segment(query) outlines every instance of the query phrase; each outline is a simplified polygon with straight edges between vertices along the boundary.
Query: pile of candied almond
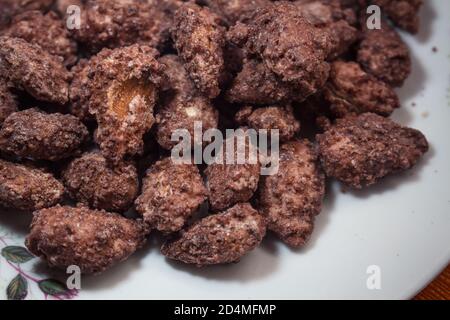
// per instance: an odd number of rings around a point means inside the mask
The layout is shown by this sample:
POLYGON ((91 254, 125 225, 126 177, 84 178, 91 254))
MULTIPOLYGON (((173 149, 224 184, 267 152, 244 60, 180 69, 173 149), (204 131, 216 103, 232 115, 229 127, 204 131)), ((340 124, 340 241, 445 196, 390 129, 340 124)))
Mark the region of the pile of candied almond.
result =
POLYGON ((160 252, 168 258, 199 266, 236 262, 260 244, 269 230, 291 247, 302 247, 308 242, 325 196, 326 179, 336 179, 348 187, 358 189, 373 185, 384 177, 413 167, 428 150, 428 143, 422 132, 396 124, 388 117, 401 105, 394 88, 402 86, 412 70, 409 50, 397 32, 396 26, 414 34, 419 30, 418 13, 422 0, 308 0, 286 1, 256 0, 58 0, 21 1, 0 0, 0 205, 10 210, 1 214, 34 213, 26 244, 28 249, 54 267, 64 269, 71 265, 78 265, 84 273, 98 273, 126 259, 144 244, 150 233, 157 231, 166 238, 160 252), (261 163, 195 165, 175 163, 170 155, 177 142, 171 139, 174 131, 184 129, 193 134, 195 122, 200 122, 203 129, 279 130, 280 148, 278 173, 261 176, 261 163), (368 28, 368 5, 378 5, 383 13, 378 28, 368 28), (80 24, 68 29, 69 19, 80 24))

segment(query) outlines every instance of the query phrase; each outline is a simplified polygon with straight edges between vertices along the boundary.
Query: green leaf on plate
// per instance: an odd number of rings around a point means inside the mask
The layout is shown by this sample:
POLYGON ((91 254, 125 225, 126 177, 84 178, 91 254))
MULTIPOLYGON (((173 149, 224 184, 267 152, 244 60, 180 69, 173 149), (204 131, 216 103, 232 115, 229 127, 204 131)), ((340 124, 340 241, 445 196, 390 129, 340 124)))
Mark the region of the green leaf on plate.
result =
POLYGON ((67 294, 69 291, 67 287, 61 282, 57 280, 51 279, 47 279, 40 281, 38 285, 42 292, 46 294, 54 296, 67 294))
POLYGON ((28 283, 26 279, 20 274, 18 274, 9 284, 6 290, 8 300, 24 300, 28 293, 28 283))
POLYGON ((3 248, 1 252, 1 254, 4 258, 13 263, 17 263, 19 264, 27 262, 34 258, 34 257, 26 248, 18 246, 8 246, 4 248, 3 248))

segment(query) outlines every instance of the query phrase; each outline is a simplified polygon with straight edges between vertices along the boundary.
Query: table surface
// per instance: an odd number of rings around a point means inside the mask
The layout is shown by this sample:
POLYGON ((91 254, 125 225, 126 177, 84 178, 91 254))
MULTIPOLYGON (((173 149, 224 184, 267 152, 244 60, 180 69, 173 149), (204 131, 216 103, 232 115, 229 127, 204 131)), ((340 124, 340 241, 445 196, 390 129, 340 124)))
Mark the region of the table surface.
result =
POLYGON ((418 295, 415 298, 415 300, 450 300, 450 264, 438 278, 437 278, 427 287, 418 295))

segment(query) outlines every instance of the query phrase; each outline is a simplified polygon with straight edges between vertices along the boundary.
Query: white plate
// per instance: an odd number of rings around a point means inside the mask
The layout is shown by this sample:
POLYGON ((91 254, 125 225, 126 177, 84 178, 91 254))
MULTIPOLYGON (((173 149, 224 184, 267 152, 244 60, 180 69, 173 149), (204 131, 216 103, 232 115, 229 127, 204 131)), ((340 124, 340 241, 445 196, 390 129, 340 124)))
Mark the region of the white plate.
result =
MULTIPOLYGON (((388 178, 378 185, 364 191, 343 193, 338 184, 330 185, 324 210, 318 219, 314 235, 309 245, 304 250, 290 250, 274 238, 267 239, 261 247, 235 265, 198 269, 168 262, 159 253, 160 240, 153 237, 146 247, 126 262, 99 276, 83 278, 78 298, 85 299, 339 299, 404 299, 412 297, 432 280, 450 261, 450 38, 450 2, 445 0, 426 1, 421 14, 422 28, 418 36, 402 35, 412 50, 414 66, 413 73, 399 93, 404 108, 395 112, 394 118, 401 123, 419 129, 425 133, 431 144, 431 150, 416 169, 403 174, 388 178), (376 266, 381 274, 381 289, 370 290, 367 286, 368 266, 376 266)), ((30 218, 3 212, 0 216, 0 235, 10 244, 22 244, 30 218)), ((0 257, 0 299, 5 297, 6 285, 18 273, 0 257)), ((25 273, 39 279, 47 276, 47 270, 33 259, 21 266, 25 273)), ((28 299, 37 299, 45 297, 30 278, 28 299)))

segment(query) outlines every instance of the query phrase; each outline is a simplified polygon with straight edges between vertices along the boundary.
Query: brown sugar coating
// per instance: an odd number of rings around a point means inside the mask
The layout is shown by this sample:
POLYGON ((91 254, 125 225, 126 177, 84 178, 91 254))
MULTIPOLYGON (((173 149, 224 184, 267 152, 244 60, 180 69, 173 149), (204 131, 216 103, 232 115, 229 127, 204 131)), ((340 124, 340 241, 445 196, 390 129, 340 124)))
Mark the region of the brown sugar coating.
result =
POLYGON ((158 46, 157 48, 162 52, 166 50, 172 52, 174 48, 172 39, 170 34, 174 24, 175 12, 185 3, 193 0, 141 0, 146 2, 157 10, 164 20, 164 24, 162 25, 164 33, 162 34, 164 35, 163 40, 165 41, 164 46, 158 46))
POLYGON ((88 130, 75 116, 59 114, 47 114, 35 108, 12 113, 4 122, 0 132, 0 151, 19 157, 30 158, 36 160, 46 160, 55 161, 67 158, 77 154, 81 146, 88 139, 88 130))
POLYGON ((32 211, 54 206, 62 200, 64 193, 64 186, 50 174, 36 168, 28 167, 24 165, 8 162, 0 159, 0 206, 19 210, 32 211))
POLYGON ((341 7, 347 9, 351 9, 355 11, 356 12, 359 10, 361 10, 361 6, 366 5, 368 4, 364 3, 368 0, 323 0, 325 1, 335 3, 337 2, 341 7))
POLYGON ((295 118, 293 108, 289 105, 285 107, 276 106, 253 109, 252 107, 246 107, 240 110, 236 115, 236 121, 241 125, 246 125, 256 130, 267 129, 269 136, 272 129, 279 129, 279 138, 281 142, 290 141, 300 130, 300 122, 295 118))
POLYGON ((372 185, 382 178, 390 174, 412 168, 428 150, 428 142, 421 132, 417 130, 401 126, 386 118, 369 113, 356 116, 348 116, 342 119, 338 119, 335 124, 323 134, 316 136, 319 144, 321 162, 327 176, 333 177, 351 187, 359 189, 363 187, 372 185))
POLYGON ((69 73, 65 68, 62 62, 62 58, 51 55, 44 50, 39 45, 27 43, 24 39, 5 37, 0 37, 0 73, 9 82, 17 88, 25 91, 38 100, 64 105, 68 100, 68 89, 69 73))
POLYGON ((177 50, 179 55, 184 61, 186 70, 198 89, 209 98, 214 98, 218 96, 220 92, 220 87, 225 68, 224 63, 223 49, 225 45, 225 37, 224 28, 218 24, 218 17, 207 8, 203 8, 193 3, 188 3, 181 6, 177 11, 174 18, 174 23, 171 33, 177 50))
POLYGON ((387 22, 383 22, 380 29, 364 30, 363 35, 363 39, 359 46, 357 54, 357 60, 361 65, 365 71, 371 74, 390 85, 396 87, 402 86, 404 82, 411 72, 411 61, 409 49, 397 33, 387 22))
POLYGON ((57 206, 52 208, 42 210, 35 212, 31 226, 31 230, 26 239, 26 246, 32 253, 40 257, 47 262, 49 266, 64 270, 71 265, 77 265, 83 274, 100 273, 120 262, 125 260, 145 243, 145 232, 138 222, 124 218, 117 214, 100 211, 91 210, 87 208, 78 208, 57 206))
POLYGON ((73 37, 91 52, 95 53, 99 51, 103 48, 115 48, 132 45, 137 43, 159 48, 164 47, 169 38, 170 19, 160 10, 156 6, 140 0, 88 0, 84 8, 81 12, 81 28, 73 30, 73 37))
POLYGON ((210 0, 203 0, 201 2, 207 5, 211 10, 222 18, 226 22, 230 25, 234 25, 238 21, 244 20, 248 14, 252 13, 255 10, 260 7, 270 4, 270 0, 210 0))
POLYGON ((294 85, 282 82, 279 78, 262 63, 256 60, 248 60, 244 62, 242 70, 233 81, 225 96, 229 102, 234 103, 257 105, 267 105, 288 103, 292 101, 302 101, 305 97, 299 89, 294 85))
POLYGON ((304 99, 323 87, 328 76, 329 66, 325 60, 331 51, 331 40, 329 34, 323 30, 312 25, 305 19, 294 3, 282 1, 256 9, 249 19, 247 24, 239 23, 229 30, 228 37, 236 45, 245 47, 248 55, 257 55, 262 59, 265 65, 283 81, 296 86, 297 94, 304 99))
POLYGON ((241 258, 259 245, 265 236, 266 230, 265 222, 263 217, 247 203, 243 204, 239 204, 224 212, 206 217, 189 227, 180 234, 179 238, 166 242, 162 247, 161 251, 168 258, 190 264, 194 264, 200 267, 203 266, 238 262, 241 258))
POLYGON ((320 213, 325 192, 325 178, 319 166, 317 153, 311 143, 305 140, 295 140, 281 145, 279 168, 278 172, 274 175, 262 177, 259 189, 259 197, 260 213, 266 217, 268 224, 268 229, 273 231, 288 245, 294 247, 302 247, 307 243, 313 231, 315 217, 320 213))
POLYGON ((238 203, 247 202, 251 199, 257 188, 260 175, 260 165, 259 161, 253 161, 249 156, 252 150, 254 151, 255 146, 251 145, 247 129, 243 130, 245 141, 245 148, 240 147, 238 138, 228 137, 222 148, 223 157, 223 161, 218 161, 209 165, 205 171, 209 193, 210 208, 214 211, 220 211, 228 208, 238 203), (234 149, 227 148, 227 141, 234 139, 234 149), (234 159, 231 162, 226 159, 234 155, 234 159), (245 149, 245 154, 240 151, 245 149), (244 160, 239 163, 238 160, 244 160))
MULTIPOLYGON (((169 39, 170 37, 170 30, 173 26, 175 14, 178 9, 184 4, 188 2, 198 2, 201 0, 194 0, 196 1, 188 0, 144 0, 142 1, 147 1, 150 5, 155 7, 160 11, 164 13, 167 20, 166 21, 166 25, 169 31, 169 39)), ((174 48, 171 46, 170 49, 174 48)), ((174 44, 170 43, 170 45, 174 44)))
POLYGON ((127 210, 131 207, 139 192, 139 184, 136 166, 129 163, 121 163, 115 166, 110 166, 102 155, 96 151, 90 153, 86 153, 79 158, 73 160, 65 170, 62 175, 63 181, 71 197, 75 200, 94 209, 102 209, 108 211, 119 212, 123 212, 127 210))
POLYGON ((414 34, 418 32, 420 27, 419 14, 420 9, 423 3, 423 0, 372 0, 373 4, 376 4, 382 8, 382 12, 388 16, 396 25, 405 30, 409 32, 414 34))
POLYGON ((136 209, 142 216, 144 221, 150 228, 159 230, 164 233, 172 233, 180 230, 197 210, 207 198, 207 192, 198 169, 195 165, 174 163, 169 157, 157 162, 148 170, 143 182, 143 187, 142 194, 136 201, 136 209))
POLYGON ((31 0, 33 1, 27 0, 23 1, 13 0, 0 0, 0 29, 1 29, 9 24, 14 16, 26 11, 35 10, 40 10, 44 12, 48 10, 52 4, 54 0, 31 0))
POLYGON ((362 70, 358 63, 350 62, 337 61, 332 64, 329 80, 324 90, 324 97, 330 104, 331 112, 337 117, 342 117, 350 113, 357 113, 357 114, 369 112, 375 113, 384 116, 389 116, 395 109, 400 107, 400 103, 397 95, 393 89, 388 85, 362 70))
POLYGON ((63 57, 65 65, 73 65, 77 59, 77 47, 76 42, 69 37, 69 33, 65 26, 64 21, 60 19, 56 13, 52 12, 45 14, 36 10, 34 11, 28 11, 14 17, 11 25, 0 34, 11 37, 22 38, 28 42, 41 46, 44 50, 53 55, 63 57))
POLYGON ((1 78, 0 81, 0 128, 6 118, 11 114, 17 111, 18 111, 18 104, 16 98, 16 96, 12 93, 11 92, 7 86, 7 85, 1 78))
POLYGON ((313 0, 300 0, 295 2, 302 15, 314 26, 322 29, 329 34, 331 43, 329 59, 334 59, 347 52, 350 46, 358 40, 359 32, 354 26, 357 22, 356 13, 350 9, 343 9, 340 3, 335 1, 313 0))
POLYGON ((77 117, 82 121, 88 122, 94 119, 94 117, 89 111, 89 104, 92 93, 91 85, 94 77, 98 61, 104 59, 105 55, 100 55, 96 56, 93 56, 89 59, 80 59, 76 65, 70 70, 73 75, 69 88, 69 98, 70 102, 69 107, 70 113, 77 117))
POLYGON ((161 10, 166 13, 170 16, 173 16, 180 6, 185 2, 189 2, 191 0, 147 0, 148 3, 156 6, 161 10))
MULTIPOLYGON (((203 132, 208 130, 218 128, 219 112, 214 108, 210 100, 198 92, 183 66, 181 59, 174 55, 168 55, 159 59, 159 63, 166 65, 166 76, 168 80, 168 88, 162 95, 159 109, 156 115, 157 133, 156 133, 158 142, 162 147, 169 150, 173 148, 178 142, 171 141, 172 134, 177 130, 184 129, 188 130, 191 137, 194 137, 194 127, 196 122, 201 123, 203 132)), ((198 141, 200 146, 202 141, 198 141)))
POLYGON ((91 96, 89 106, 89 112, 95 116, 99 126, 95 135, 95 139, 105 157, 113 162, 117 163, 126 157, 137 155, 143 153, 143 136, 154 124, 153 110, 158 96, 158 90, 163 72, 163 66, 156 61, 157 51, 147 46, 134 45, 113 50, 105 49, 98 54, 91 86, 91 96))
POLYGON ((70 113, 77 117, 82 121, 88 121, 93 118, 89 111, 89 101, 91 96, 90 83, 93 80, 88 76, 92 75, 92 70, 95 65, 96 59, 94 55, 90 60, 82 59, 71 69, 73 76, 71 83, 69 87, 70 113))

